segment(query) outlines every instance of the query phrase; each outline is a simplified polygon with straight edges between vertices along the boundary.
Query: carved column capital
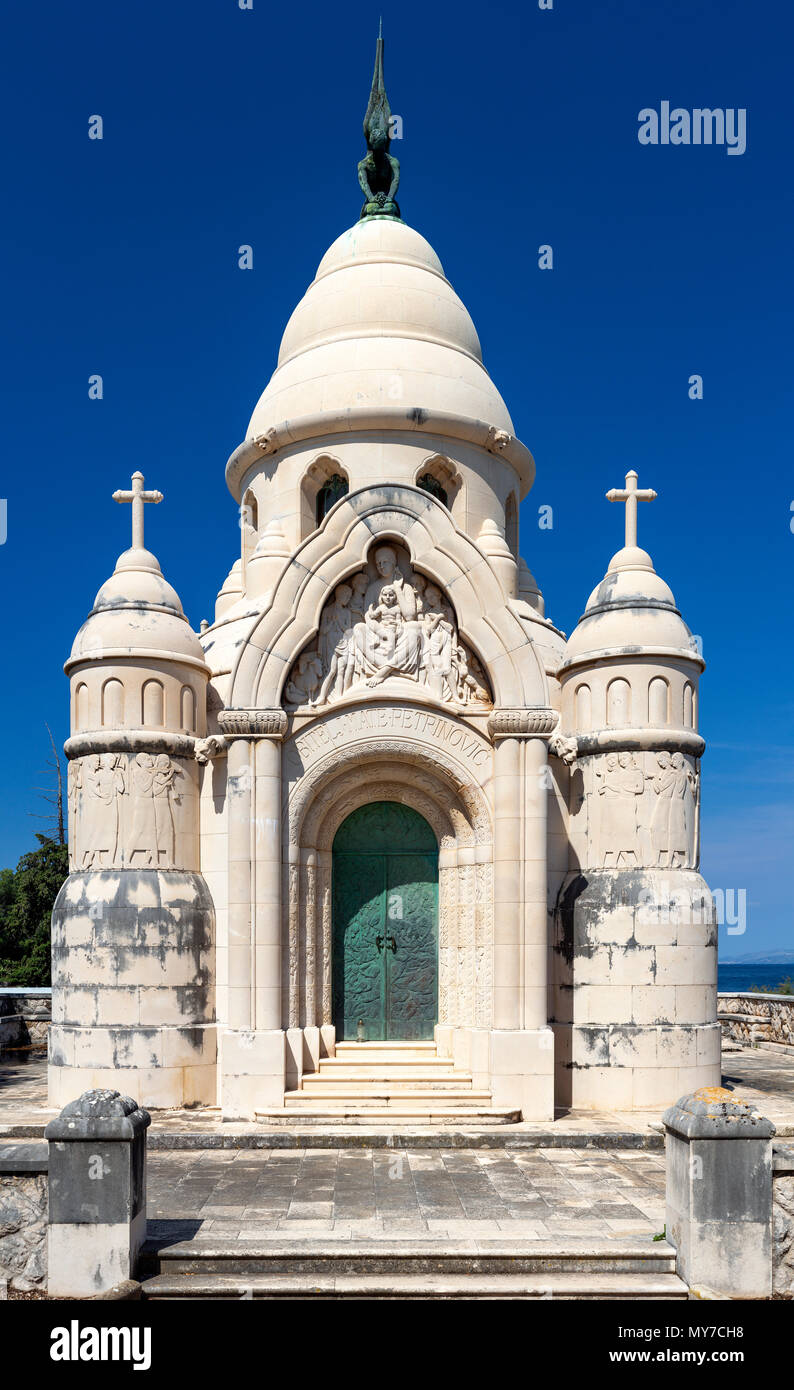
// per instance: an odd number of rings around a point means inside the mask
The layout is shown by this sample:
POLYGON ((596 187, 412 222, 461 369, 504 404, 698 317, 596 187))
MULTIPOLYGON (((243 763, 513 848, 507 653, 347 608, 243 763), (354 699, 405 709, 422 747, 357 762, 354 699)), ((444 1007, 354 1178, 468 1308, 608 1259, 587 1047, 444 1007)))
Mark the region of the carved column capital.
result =
POLYGON ((218 713, 218 724, 222 733, 230 738, 256 738, 267 737, 280 740, 284 737, 288 726, 287 714, 281 709, 229 709, 218 713))
POLYGON ((542 708, 503 708, 495 710, 488 719, 489 732, 494 741, 504 738, 548 738, 558 726, 559 715, 554 709, 542 708))

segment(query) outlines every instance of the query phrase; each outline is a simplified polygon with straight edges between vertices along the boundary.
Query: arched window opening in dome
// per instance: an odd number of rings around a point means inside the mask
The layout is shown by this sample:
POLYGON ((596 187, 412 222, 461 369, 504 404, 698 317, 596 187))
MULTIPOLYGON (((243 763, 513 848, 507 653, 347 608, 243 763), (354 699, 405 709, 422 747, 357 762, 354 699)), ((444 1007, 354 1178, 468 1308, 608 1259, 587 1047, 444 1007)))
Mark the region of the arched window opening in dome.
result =
POLYGON ((319 489, 316 500, 316 520, 318 527, 337 501, 348 493, 349 487, 348 481, 338 473, 334 473, 319 489))
POLYGON ((449 498, 448 493, 441 483, 433 474, 428 472, 422 475, 417 481, 417 486, 421 489, 427 492, 441 502, 445 507, 449 508, 449 498))
POLYGON ((415 486, 433 496, 454 515, 456 510, 456 504, 461 491, 461 477, 452 461, 440 454, 425 459, 415 474, 415 486))

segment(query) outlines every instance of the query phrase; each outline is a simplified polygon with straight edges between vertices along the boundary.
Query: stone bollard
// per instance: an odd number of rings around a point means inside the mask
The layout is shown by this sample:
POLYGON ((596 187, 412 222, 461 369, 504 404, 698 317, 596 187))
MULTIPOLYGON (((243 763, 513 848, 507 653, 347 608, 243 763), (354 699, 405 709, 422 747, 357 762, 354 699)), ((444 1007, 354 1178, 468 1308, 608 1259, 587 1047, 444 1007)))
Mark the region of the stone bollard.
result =
POLYGON ((146 1232, 145 1162, 146 1132, 151 1116, 134 1101, 111 1090, 93 1090, 66 1105, 59 1116, 48 1124, 44 1134, 49 1143, 48 1293, 52 1297, 84 1297, 103 1293, 119 1283, 134 1278, 138 1253, 146 1232))
POLYGON ((677 1274, 693 1289, 734 1298, 768 1298, 772 1291, 772 1138, 776 1128, 750 1105, 737 1100, 724 1088, 705 1087, 681 1099, 662 1116, 666 1131, 666 1237, 676 1249, 677 1274))

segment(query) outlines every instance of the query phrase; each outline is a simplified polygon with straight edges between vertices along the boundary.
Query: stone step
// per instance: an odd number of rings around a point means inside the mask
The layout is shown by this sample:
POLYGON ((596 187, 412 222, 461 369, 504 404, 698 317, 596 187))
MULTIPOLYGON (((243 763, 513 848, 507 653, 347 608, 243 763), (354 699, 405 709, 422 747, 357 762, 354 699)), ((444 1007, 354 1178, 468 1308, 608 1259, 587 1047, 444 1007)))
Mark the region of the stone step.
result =
POLYGON ((355 1126, 375 1126, 379 1124, 393 1128, 396 1121, 403 1125, 462 1128, 518 1124, 521 1111, 514 1109, 498 1109, 490 1106, 464 1105, 451 1106, 446 1102, 407 1103, 403 1097, 390 1104, 357 1100, 327 1102, 306 1098, 297 1106, 293 1104, 280 1109, 256 1110, 255 1119, 265 1124, 275 1126, 328 1125, 330 1121, 355 1126))
POLYGON ((415 1088, 406 1083, 404 1087, 390 1083, 351 1082, 343 1086, 336 1086, 331 1083, 320 1087, 284 1092, 284 1106, 301 1108, 306 1104, 371 1106, 406 1107, 429 1110, 441 1105, 445 1108, 488 1106, 491 1100, 490 1092, 470 1089, 458 1086, 443 1091, 429 1082, 424 1088, 415 1088))
POLYGON ((427 1234, 390 1241, 385 1237, 343 1239, 320 1235, 290 1236, 280 1231, 244 1240, 208 1235, 167 1245, 155 1239, 147 1242, 143 1252, 144 1269, 150 1274, 247 1276, 257 1274, 288 1276, 334 1276, 501 1275, 542 1276, 556 1274, 661 1275, 675 1273, 675 1250, 665 1241, 653 1242, 650 1238, 599 1240, 572 1238, 555 1241, 503 1236, 498 1239, 431 1239, 427 1234))
POLYGON ((256 1274, 235 1276, 190 1274, 153 1276, 142 1284, 141 1297, 147 1301, 170 1300, 318 1299, 405 1300, 454 1299, 515 1300, 688 1300, 688 1287, 675 1274, 617 1273, 576 1274, 565 1272, 535 1275, 508 1274, 414 1275, 302 1275, 256 1274))
POLYGON ((391 1064, 407 1063, 432 1064, 439 1062, 453 1063, 451 1058, 438 1058, 435 1043, 362 1043, 336 1043, 334 1057, 320 1058, 320 1064, 337 1061, 355 1065, 385 1062, 391 1064))
POLYGON ((360 1069, 356 1072, 344 1071, 331 1074, 304 1074, 300 1088, 302 1092, 324 1094, 332 1090, 351 1095, 391 1092, 420 1091, 429 1090, 435 1092, 466 1091, 472 1088, 472 1078, 470 1074, 460 1073, 439 1076, 425 1071, 413 1071, 407 1074, 393 1074, 382 1069, 360 1069))
POLYGON ((453 1076, 457 1074, 451 1059, 430 1058, 416 1058, 397 1059, 357 1058, 321 1059, 317 1072, 307 1073, 312 1076, 323 1075, 342 1075, 354 1077, 364 1074, 401 1076, 419 1074, 431 1076, 453 1076))

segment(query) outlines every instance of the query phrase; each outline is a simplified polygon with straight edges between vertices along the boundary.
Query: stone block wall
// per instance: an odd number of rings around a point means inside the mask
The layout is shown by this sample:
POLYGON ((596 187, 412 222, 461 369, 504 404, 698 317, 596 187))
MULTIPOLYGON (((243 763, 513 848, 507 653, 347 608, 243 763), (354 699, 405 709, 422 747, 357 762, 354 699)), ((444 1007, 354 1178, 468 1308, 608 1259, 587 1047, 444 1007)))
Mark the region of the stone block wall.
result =
POLYGON ((46 1283, 47 1267, 48 1177, 48 1147, 46 1143, 10 1143, 0 1146, 0 1281, 6 1281, 14 1289, 24 1292, 43 1287, 46 1283))
POLYGON ((747 1045, 762 1043, 794 1051, 794 996, 776 995, 746 992, 733 994, 721 993, 718 997, 718 1015, 725 1036, 732 1041, 747 1045))
POLYGON ((48 1029, 51 1018, 51 988, 0 987, 0 1050, 46 1043, 48 1029))

